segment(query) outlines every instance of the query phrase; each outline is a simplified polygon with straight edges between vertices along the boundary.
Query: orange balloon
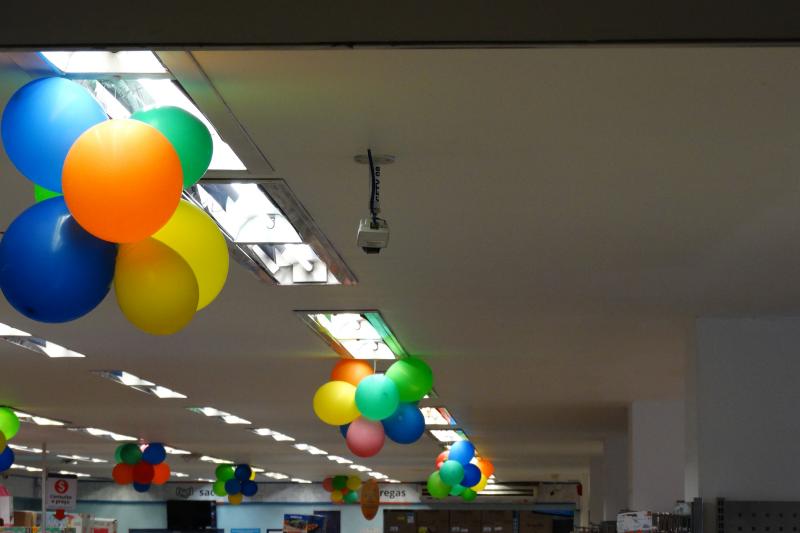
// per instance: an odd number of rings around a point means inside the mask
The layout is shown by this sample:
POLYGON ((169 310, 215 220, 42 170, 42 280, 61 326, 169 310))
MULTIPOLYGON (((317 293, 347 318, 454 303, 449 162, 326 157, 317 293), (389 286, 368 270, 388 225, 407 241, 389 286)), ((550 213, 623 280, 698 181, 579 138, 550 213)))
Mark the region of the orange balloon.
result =
POLYGON ((374 373, 373 366, 368 362, 364 360, 348 359, 341 359, 334 367, 331 374, 331 381, 344 381, 357 386, 362 379, 374 373))
POLYGON ((166 483, 169 479, 171 475, 171 471, 169 465, 165 462, 159 463, 161 464, 154 465, 154 475, 152 483, 156 485, 162 485, 166 483))
POLYGON ((133 466, 125 463, 120 463, 115 466, 112 471, 112 477, 116 483, 122 485, 129 484, 133 483, 133 466))
POLYGON ((68 153, 62 170, 62 187, 66 203, 72 215, 85 230, 99 238, 111 242, 126 243, 139 241, 152 235, 168 222, 177 207, 181 196, 183 180, 181 163, 175 150, 166 137, 153 127, 137 120, 115 119, 97 124, 82 134, 74 143, 68 153))
POLYGON ((488 478, 493 474, 495 469, 493 464, 489 460, 485 459, 479 459, 477 466, 481 470, 482 474, 488 478))

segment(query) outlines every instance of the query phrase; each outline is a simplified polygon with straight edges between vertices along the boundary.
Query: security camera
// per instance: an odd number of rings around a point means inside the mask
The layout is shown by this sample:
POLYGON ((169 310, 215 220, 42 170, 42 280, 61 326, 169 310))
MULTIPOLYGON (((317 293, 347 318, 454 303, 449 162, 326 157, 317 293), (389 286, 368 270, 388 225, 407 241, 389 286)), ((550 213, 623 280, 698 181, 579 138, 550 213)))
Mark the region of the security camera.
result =
POLYGON ((357 244, 366 254, 379 254, 380 250, 388 246, 389 236, 388 222, 378 216, 380 212, 380 183, 381 169, 380 164, 392 164, 396 158, 391 155, 373 155, 371 149, 368 149, 366 154, 361 154, 354 156, 354 160, 360 164, 369 165, 370 186, 369 209, 370 216, 360 220, 357 235, 357 244))
POLYGON ((357 244, 366 254, 378 254, 383 248, 387 247, 389 239, 389 230, 388 223, 382 219, 377 219, 365 218, 360 220, 357 236, 357 244))

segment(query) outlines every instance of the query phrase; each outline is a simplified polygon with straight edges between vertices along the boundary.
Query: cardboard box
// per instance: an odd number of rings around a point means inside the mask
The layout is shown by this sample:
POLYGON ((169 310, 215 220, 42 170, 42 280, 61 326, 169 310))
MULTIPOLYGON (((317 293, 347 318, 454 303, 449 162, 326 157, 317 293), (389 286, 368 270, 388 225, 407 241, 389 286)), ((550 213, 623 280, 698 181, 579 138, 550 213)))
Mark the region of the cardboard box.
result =
POLYGON ((512 533, 513 531, 514 516, 513 511, 483 511, 481 518, 481 529, 482 533, 512 533))
POLYGON ((384 514, 384 533, 417 533, 415 514, 413 511, 386 511, 384 514))
POLYGON ((521 511, 519 514, 519 533, 553 533, 553 518, 549 516, 540 514, 530 511, 521 511))
POLYGON ((37 513, 30 511, 14 511, 13 525, 17 527, 33 527, 37 526, 37 513))
POLYGON ((450 511, 450 533, 481 533, 481 511, 450 511))
POLYGON ((426 510, 415 512, 416 528, 413 533, 450 533, 450 512, 445 510, 426 510))

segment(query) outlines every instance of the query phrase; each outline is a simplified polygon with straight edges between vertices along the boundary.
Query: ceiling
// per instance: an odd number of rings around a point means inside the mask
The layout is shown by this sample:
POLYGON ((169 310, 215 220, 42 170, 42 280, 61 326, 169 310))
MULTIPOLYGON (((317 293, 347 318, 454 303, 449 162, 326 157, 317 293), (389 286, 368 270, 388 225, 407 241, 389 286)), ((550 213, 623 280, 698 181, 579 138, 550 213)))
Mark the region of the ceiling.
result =
MULTIPOLYGON (((4 366, 0 402, 37 414, 124 433, 313 480, 338 472, 333 463, 185 410, 189 406, 214 406, 342 456, 350 457, 337 429, 321 424, 313 414, 310 400, 338 357, 292 313, 297 309, 379 309, 404 347, 432 364, 440 397, 484 454, 495 462, 500 480, 578 479, 585 474, 590 456, 601 453, 604 436, 627 429, 627 405, 635 399, 680 398, 694 317, 705 315, 791 314, 800 310, 800 190, 800 50, 790 48, 607 47, 543 49, 409 49, 198 51, 195 57, 240 123, 297 195, 360 281, 356 286, 279 287, 261 283, 235 264, 222 295, 183 331, 168 338, 149 337, 126 323, 111 296, 91 315, 63 326, 32 323, 0 302, 0 320, 88 355, 86 359, 51 360, 5 343, 0 348, 4 366), (391 245, 378 256, 366 256, 355 244, 356 222, 367 213, 367 171, 351 159, 368 147, 398 157, 382 174, 382 206, 391 227, 391 245), (122 369, 186 394, 189 400, 158 400, 89 374, 93 369, 122 369)), ((425 479, 440 448, 427 436, 413 447, 390 444, 375 458, 357 461, 402 481, 425 479)), ((16 442, 111 459, 114 443, 58 429, 46 430, 25 426, 16 442)), ((32 202, 32 187, 2 156, 1 227, 32 202)), ((0 56, 0 102, 28 78, 6 56, 0 56)), ((211 465, 172 457, 173 470, 211 478, 211 465)), ((108 476, 110 467, 69 467, 108 476)))

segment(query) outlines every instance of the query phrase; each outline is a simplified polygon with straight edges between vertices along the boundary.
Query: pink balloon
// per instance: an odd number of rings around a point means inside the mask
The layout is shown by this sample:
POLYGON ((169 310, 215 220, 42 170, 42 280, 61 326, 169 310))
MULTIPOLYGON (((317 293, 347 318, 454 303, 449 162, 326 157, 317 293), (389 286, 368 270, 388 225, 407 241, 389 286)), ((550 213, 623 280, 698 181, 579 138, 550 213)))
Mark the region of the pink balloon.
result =
POLYGON ((348 429, 346 439, 347 445, 351 452, 357 456, 365 458, 376 455, 381 450, 384 445, 385 439, 385 434, 383 426, 381 422, 369 420, 363 417, 359 417, 351 423, 348 429))

